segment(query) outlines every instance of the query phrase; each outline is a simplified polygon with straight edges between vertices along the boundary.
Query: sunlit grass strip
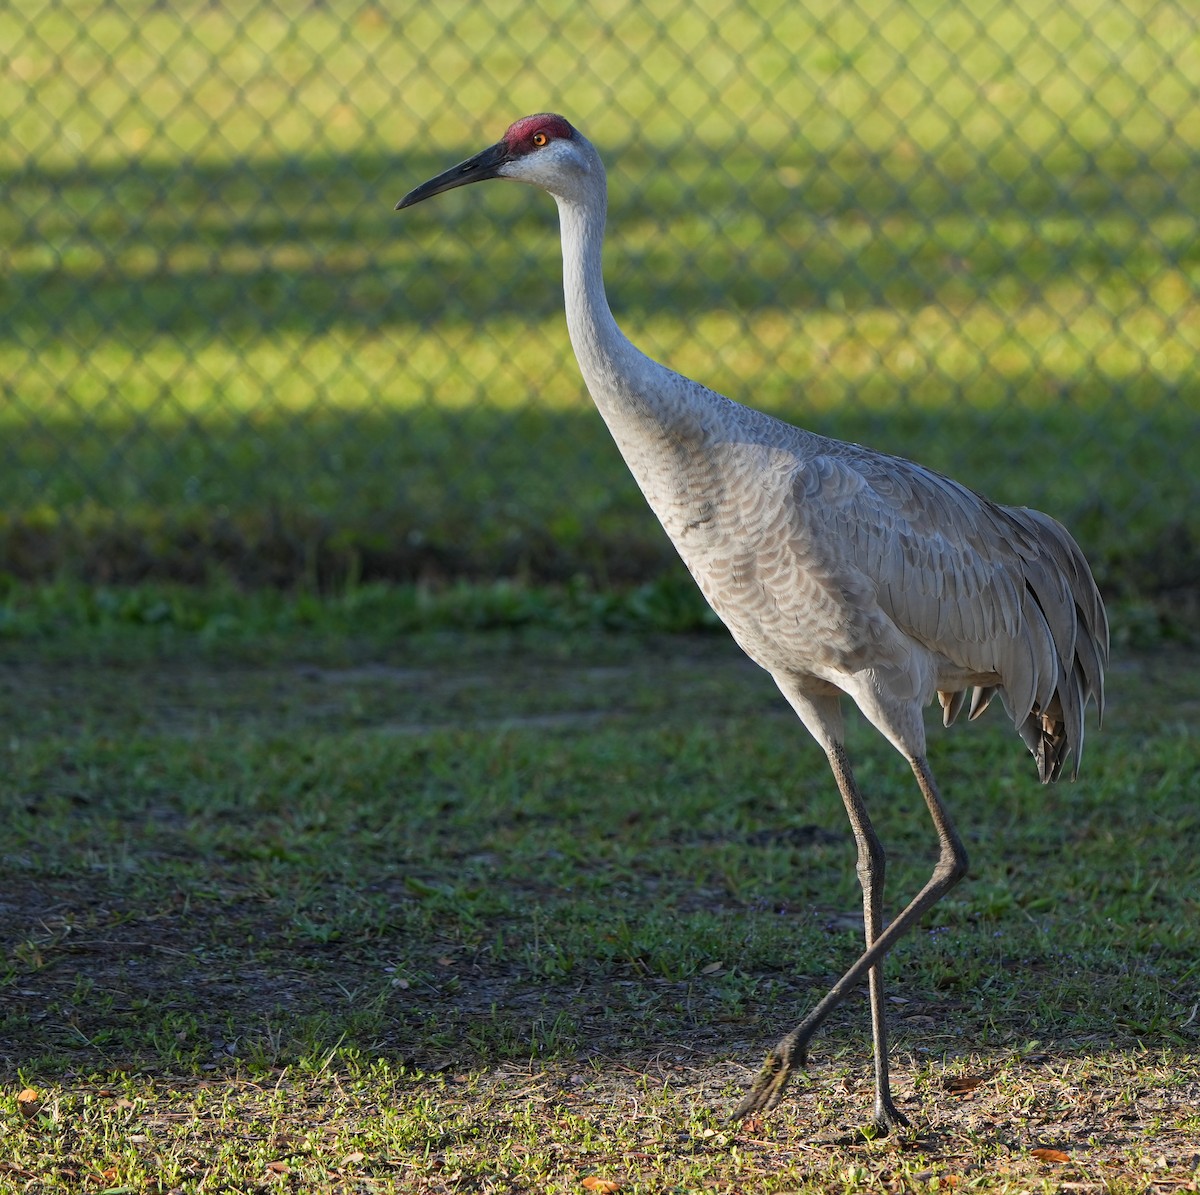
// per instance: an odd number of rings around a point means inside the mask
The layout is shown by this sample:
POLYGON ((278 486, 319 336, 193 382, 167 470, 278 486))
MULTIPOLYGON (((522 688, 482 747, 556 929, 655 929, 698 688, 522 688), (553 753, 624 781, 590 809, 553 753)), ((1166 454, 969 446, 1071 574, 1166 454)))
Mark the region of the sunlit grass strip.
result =
MULTIPOLYGON (((812 412, 957 402, 969 394, 972 407, 986 409, 1036 377, 1037 385, 1020 393, 1021 404, 1033 408, 1052 402, 1062 384, 1077 386, 1076 405, 1102 412, 1114 393, 1137 392, 1153 421, 1161 394, 1191 388, 1200 339, 1200 306, 1185 274, 1165 271, 1143 287, 1114 285, 1097 291, 1067 280, 1008 310, 980 300, 952 309, 937 301, 903 312, 883 305, 849 312, 720 311, 624 317, 637 341, 688 374, 801 422, 812 412)), ((360 410, 469 407, 578 409, 583 391, 559 314, 537 323, 517 316, 491 318, 481 325, 454 320, 432 329, 397 327, 372 330, 330 327, 316 337, 301 331, 153 336, 127 341, 109 336, 84 346, 70 341, 0 344, 0 371, 12 382, 14 402, 0 412, 0 421, 27 424, 28 416, 96 419, 138 417, 166 426, 183 417, 214 425, 255 412, 283 413, 313 408, 360 410)))

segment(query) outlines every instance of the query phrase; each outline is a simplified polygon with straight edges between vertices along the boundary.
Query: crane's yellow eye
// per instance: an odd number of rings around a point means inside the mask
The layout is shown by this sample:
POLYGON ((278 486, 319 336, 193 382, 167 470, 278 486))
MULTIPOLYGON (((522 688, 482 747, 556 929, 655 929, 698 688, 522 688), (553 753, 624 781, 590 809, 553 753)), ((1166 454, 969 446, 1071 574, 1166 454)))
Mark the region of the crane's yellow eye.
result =
POLYGON ((540 131, 534 133, 531 138, 532 144, 536 147, 543 147, 547 144, 549 139, 546 133, 540 131))

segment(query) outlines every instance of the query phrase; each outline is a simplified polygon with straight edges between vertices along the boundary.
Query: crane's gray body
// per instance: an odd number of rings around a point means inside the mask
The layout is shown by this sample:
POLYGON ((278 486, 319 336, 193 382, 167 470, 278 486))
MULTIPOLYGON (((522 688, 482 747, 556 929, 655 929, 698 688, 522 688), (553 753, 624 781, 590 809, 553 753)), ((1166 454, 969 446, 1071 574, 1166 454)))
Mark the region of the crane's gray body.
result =
POLYGON ((648 359, 621 334, 605 301, 601 271, 605 194, 603 167, 594 148, 578 138, 590 162, 586 183, 555 195, 560 206, 568 328, 586 385, 643 492, 706 598, 747 654, 770 672, 823 747, 841 739, 840 717, 828 699, 843 691, 906 757, 924 753, 923 707, 941 692, 948 716, 958 712, 955 694, 977 688, 976 712, 997 688, 1048 780, 1083 743, 1086 699, 1101 701, 1108 632, 1102 601, 1080 549, 1063 526, 1041 512, 992 504, 966 487, 912 462, 805 431, 724 397, 648 359))
POLYGON ((817 1026, 865 978, 869 980, 876 1076, 875 1123, 885 1132, 907 1123, 891 1097, 881 963, 889 948, 967 871, 967 856, 926 763, 923 709, 937 695, 949 725, 970 695, 973 717, 998 693, 1048 783, 1083 749, 1085 704, 1093 698, 1101 711, 1109 629, 1101 597, 1078 545, 1058 522, 1035 510, 1001 506, 918 464, 802 430, 717 394, 645 357, 619 330, 605 298, 601 266, 607 195, 604 167, 594 148, 561 117, 543 113, 514 123, 501 142, 408 193, 398 208, 486 177, 513 178, 553 194, 560 211, 567 323, 584 381, 635 479, 709 603, 747 654, 767 670, 827 755, 855 835, 864 904, 865 950, 805 1019, 774 1048, 734 1117, 774 1107, 817 1026), (844 751, 840 699, 845 693, 911 766, 939 837, 939 860, 929 880, 885 929, 882 904, 885 858, 844 751))

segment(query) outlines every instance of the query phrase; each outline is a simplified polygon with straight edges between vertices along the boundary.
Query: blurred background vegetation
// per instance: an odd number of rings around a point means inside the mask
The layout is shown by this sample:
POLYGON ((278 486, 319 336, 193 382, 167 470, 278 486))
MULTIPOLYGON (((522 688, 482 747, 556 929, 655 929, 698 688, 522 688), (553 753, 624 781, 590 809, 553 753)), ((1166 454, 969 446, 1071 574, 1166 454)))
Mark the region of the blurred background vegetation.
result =
POLYGON ((1073 528, 1108 594, 1196 615, 1200 557, 1200 10, 1182 0, 707 0, 652 6, 625 0, 449 0, 436 6, 305 0, 53 0, 0 7, 0 164, 5 200, 0 207, 0 571, 12 579, 161 580, 330 590, 365 581, 521 580, 605 586, 670 579, 679 568, 586 397, 564 332, 554 204, 521 188, 498 185, 397 215, 392 204, 415 184, 495 140, 514 117, 559 109, 599 147, 610 168, 609 294, 621 324, 644 350, 731 396, 811 428, 923 460, 1001 501, 1041 506, 1073 528))

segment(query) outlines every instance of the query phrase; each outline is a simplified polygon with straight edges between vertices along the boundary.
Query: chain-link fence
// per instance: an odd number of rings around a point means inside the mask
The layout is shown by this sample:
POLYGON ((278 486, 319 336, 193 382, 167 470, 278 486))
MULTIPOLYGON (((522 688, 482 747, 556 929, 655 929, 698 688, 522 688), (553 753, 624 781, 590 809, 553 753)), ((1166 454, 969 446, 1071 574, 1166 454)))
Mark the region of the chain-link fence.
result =
POLYGON ((0 569, 26 577, 66 572, 108 579, 233 573, 249 581, 505 574, 634 578, 672 567, 670 552, 587 401, 565 339, 553 203, 523 188, 492 183, 397 215, 392 204, 412 186, 496 139, 514 117, 559 109, 598 146, 610 166, 609 293, 622 326, 649 353, 727 393, 807 426, 923 460, 1002 500, 1041 505, 1074 528, 1109 588, 1186 591, 1200 576, 1200 8, 1182 0, 704 0, 671 3, 469 0, 423 4, 231 0, 11 1, 0 9, 1 310, 0 569))

